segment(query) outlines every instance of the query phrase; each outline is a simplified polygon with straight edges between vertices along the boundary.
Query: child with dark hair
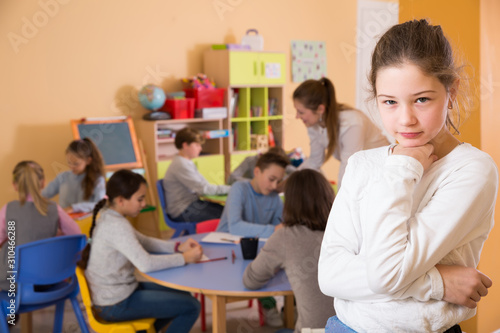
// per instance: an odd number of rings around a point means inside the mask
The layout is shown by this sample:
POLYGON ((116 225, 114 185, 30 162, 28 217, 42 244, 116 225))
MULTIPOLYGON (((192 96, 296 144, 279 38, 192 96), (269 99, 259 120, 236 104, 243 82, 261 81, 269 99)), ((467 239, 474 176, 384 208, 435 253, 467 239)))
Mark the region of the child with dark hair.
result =
POLYGON ((227 198, 224 210, 217 231, 228 232, 232 234, 247 237, 251 237, 256 236, 266 238, 270 236, 277 228, 281 227, 281 221, 283 204, 276 190, 285 175, 285 168, 289 163, 289 159, 284 155, 271 152, 268 152, 260 156, 254 169, 254 177, 249 181, 239 181, 233 184, 227 198))
POLYGON ((280 330, 280 332, 292 332, 299 333, 303 327, 311 327, 315 328, 324 327, 329 317, 336 313, 333 308, 333 299, 322 294, 319 288, 317 273, 317 263, 320 252, 320 247, 329 213, 334 199, 334 193, 330 184, 323 175, 314 170, 306 169, 294 172, 288 179, 285 185, 285 198, 283 216, 283 227, 272 234, 254 261, 247 266, 243 278, 244 285, 250 289, 258 289, 264 286, 280 269, 284 269, 294 292, 297 308, 298 318, 294 330, 280 330))
POLYGON ((179 152, 173 159, 163 179, 163 184, 165 193, 167 212, 171 219, 176 222, 200 222, 206 220, 220 218, 224 207, 218 204, 199 199, 201 195, 214 195, 227 194, 231 186, 210 184, 197 169, 192 159, 198 157, 201 151, 204 140, 199 131, 192 128, 187 127, 177 132, 175 139, 175 145, 179 152))
POLYGON ((188 293, 146 282, 138 282, 134 274, 135 269, 145 272, 165 269, 199 261, 203 252, 201 246, 191 238, 184 243, 162 240, 146 236, 135 230, 125 217, 136 217, 145 206, 146 182, 141 175, 128 170, 119 170, 112 175, 106 186, 107 199, 101 200, 94 209, 89 242, 82 254, 82 258, 78 265, 86 270, 85 274, 90 288, 93 306, 98 317, 110 322, 123 321, 146 318, 157 318, 154 325, 157 332, 169 324, 167 332, 188 333, 199 315, 200 306, 197 300, 188 293), (96 215, 103 208, 100 214, 96 223, 96 215))
POLYGON ((43 189, 42 195, 50 199, 59 193, 59 205, 65 209, 68 213, 79 212, 91 212, 96 203, 104 197, 105 193, 105 172, 103 159, 99 150, 92 140, 87 138, 72 141, 66 149, 66 157, 68 165, 71 170, 61 173, 43 189))
MULTIPOLYGON (((258 154, 246 157, 230 175, 228 178, 227 182, 230 186, 237 181, 246 180, 251 180, 254 176, 254 170, 257 162, 259 158, 264 152, 259 152, 258 154)), ((287 156, 283 148, 279 147, 271 147, 266 151, 281 154, 287 156)), ((289 164, 286 168, 286 176, 290 175, 290 174, 296 170, 296 169, 293 165, 289 164)))
MULTIPOLYGON (((285 169, 289 162, 288 157, 284 154, 272 152, 267 152, 259 157, 254 170, 254 177, 249 181, 239 181, 233 184, 229 193, 217 231, 225 232, 246 237, 256 237, 267 238, 276 230, 282 227, 281 221, 282 217, 283 203, 277 191, 279 184, 283 180, 285 173, 285 169)), ((276 300, 272 297, 260 299, 263 307, 265 320, 268 325, 276 327, 282 326, 283 322, 276 308, 276 300)))

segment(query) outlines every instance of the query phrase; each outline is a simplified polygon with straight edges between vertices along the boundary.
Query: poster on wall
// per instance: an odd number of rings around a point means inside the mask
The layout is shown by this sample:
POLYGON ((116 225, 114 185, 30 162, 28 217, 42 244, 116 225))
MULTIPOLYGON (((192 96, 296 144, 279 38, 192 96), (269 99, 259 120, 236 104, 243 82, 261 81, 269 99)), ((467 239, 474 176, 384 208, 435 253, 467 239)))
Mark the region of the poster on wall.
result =
POLYGON ((291 40, 292 60, 292 76, 293 82, 302 82, 308 79, 319 79, 326 76, 327 71, 326 50, 326 45, 324 41, 291 40))

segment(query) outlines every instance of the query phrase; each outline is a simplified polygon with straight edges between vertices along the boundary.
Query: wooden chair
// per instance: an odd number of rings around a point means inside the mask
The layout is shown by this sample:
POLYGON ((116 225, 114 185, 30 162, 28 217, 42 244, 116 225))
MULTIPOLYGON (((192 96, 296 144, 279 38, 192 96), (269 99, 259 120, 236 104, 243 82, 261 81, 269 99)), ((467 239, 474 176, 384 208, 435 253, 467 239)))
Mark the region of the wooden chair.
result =
POLYGON ((95 318, 92 308, 92 303, 85 275, 84 270, 77 266, 76 273, 80 287, 80 291, 87 315, 89 323, 92 329, 99 333, 133 333, 144 330, 150 333, 154 333, 155 331, 154 326, 155 318, 138 319, 138 320, 119 322, 108 322, 95 318))

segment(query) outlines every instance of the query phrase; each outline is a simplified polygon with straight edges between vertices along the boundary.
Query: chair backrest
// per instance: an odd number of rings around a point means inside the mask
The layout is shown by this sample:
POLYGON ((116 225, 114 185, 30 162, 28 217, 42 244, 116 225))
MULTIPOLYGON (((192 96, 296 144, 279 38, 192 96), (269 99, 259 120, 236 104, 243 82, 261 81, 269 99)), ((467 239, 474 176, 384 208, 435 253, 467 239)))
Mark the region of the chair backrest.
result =
POLYGON ((212 232, 216 230, 218 225, 220 221, 220 219, 211 219, 213 220, 208 220, 197 223, 196 228, 196 233, 201 233, 212 232))
POLYGON ((196 222, 175 222, 171 220, 167 213, 166 201, 165 192, 162 179, 156 180, 156 185, 158 196, 162 210, 164 219, 166 224, 171 228, 175 230, 173 238, 180 236, 184 233, 187 234, 194 234, 196 231, 196 222))
POLYGON ((20 245, 16 247, 16 258, 14 270, 17 271, 17 285, 16 304, 31 305, 44 304, 65 298, 70 293, 75 291, 78 292, 78 285, 75 278, 75 273, 76 263, 80 257, 80 253, 86 245, 86 235, 70 235, 49 238, 20 245), (46 285, 43 289, 34 286, 46 285))

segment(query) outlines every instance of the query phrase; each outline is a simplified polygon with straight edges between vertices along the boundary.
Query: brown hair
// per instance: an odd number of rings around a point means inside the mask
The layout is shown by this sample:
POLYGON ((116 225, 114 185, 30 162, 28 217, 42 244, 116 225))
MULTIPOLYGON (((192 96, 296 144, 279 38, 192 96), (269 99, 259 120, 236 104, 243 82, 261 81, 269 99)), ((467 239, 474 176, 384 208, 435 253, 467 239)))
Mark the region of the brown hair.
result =
POLYGON ((92 194, 98 178, 105 175, 103 158, 99 150, 90 138, 82 138, 84 139, 75 140, 71 142, 66 150, 66 154, 71 153, 84 160, 91 157, 91 162, 85 167, 85 176, 82 182, 82 187, 84 191, 84 195, 83 196, 84 200, 88 200, 92 194))
POLYGON ((304 169, 296 171, 289 176, 285 184, 284 195, 285 197, 283 215, 283 222, 285 226, 303 225, 312 230, 317 230, 324 231, 326 226, 331 207, 333 203, 335 196, 332 186, 321 173, 311 169, 304 169))
POLYGON ((202 144, 205 142, 205 141, 200 132, 196 129, 188 127, 185 127, 178 132, 176 133, 175 140, 175 145, 178 150, 182 149, 183 143, 192 144, 190 143, 196 142, 202 144))
POLYGON ((296 100, 315 113, 321 104, 325 107, 324 116, 324 123, 327 130, 328 138, 329 141, 325 159, 323 163, 327 161, 333 154, 335 149, 338 138, 339 118, 339 112, 347 109, 350 107, 337 103, 335 90, 332 82, 328 78, 324 77, 318 80, 309 79, 303 82, 295 90, 293 94, 293 99, 296 100))
POLYGON ((90 255, 91 245, 91 241, 95 225, 98 212, 108 203, 112 205, 115 198, 122 197, 125 199, 130 199, 134 193, 138 191, 141 184, 147 184, 145 178, 141 175, 130 170, 122 169, 117 171, 111 176, 106 185, 106 193, 107 197, 99 201, 94 208, 92 222, 89 232, 89 239, 88 243, 82 252, 81 259, 77 265, 83 269, 86 269, 90 255))
POLYGON ((263 171, 269 167, 270 165, 275 164, 285 169, 290 163, 290 161, 287 155, 286 155, 283 150, 283 153, 279 153, 271 151, 268 151, 260 156, 257 161, 256 163, 256 167, 257 167, 262 171, 263 171))
MULTIPOLYGON (((456 80, 460 78, 463 67, 455 65, 455 59, 452 48, 440 25, 432 25, 425 19, 414 20, 393 26, 380 38, 373 52, 371 64, 371 70, 369 74, 369 81, 371 86, 372 98, 376 98, 377 94, 376 87, 377 74, 382 69, 393 66, 401 66, 409 63, 418 66, 422 72, 438 79, 444 86, 448 92, 456 80)), ((456 127, 448 115, 447 124, 459 133, 457 129, 460 121, 460 112, 456 112, 455 116, 457 121, 456 127)), ((462 87, 467 85, 467 80, 460 83, 462 87)), ((469 100, 463 100, 461 104, 468 104, 469 100)))
POLYGON ((42 184, 44 180, 44 172, 41 166, 37 163, 33 161, 20 161, 15 167, 13 171, 13 181, 17 186, 19 196, 19 200, 22 206, 26 201, 28 195, 31 195, 36 208, 41 215, 46 216, 48 211, 48 206, 49 200, 42 196, 41 192, 42 184))

